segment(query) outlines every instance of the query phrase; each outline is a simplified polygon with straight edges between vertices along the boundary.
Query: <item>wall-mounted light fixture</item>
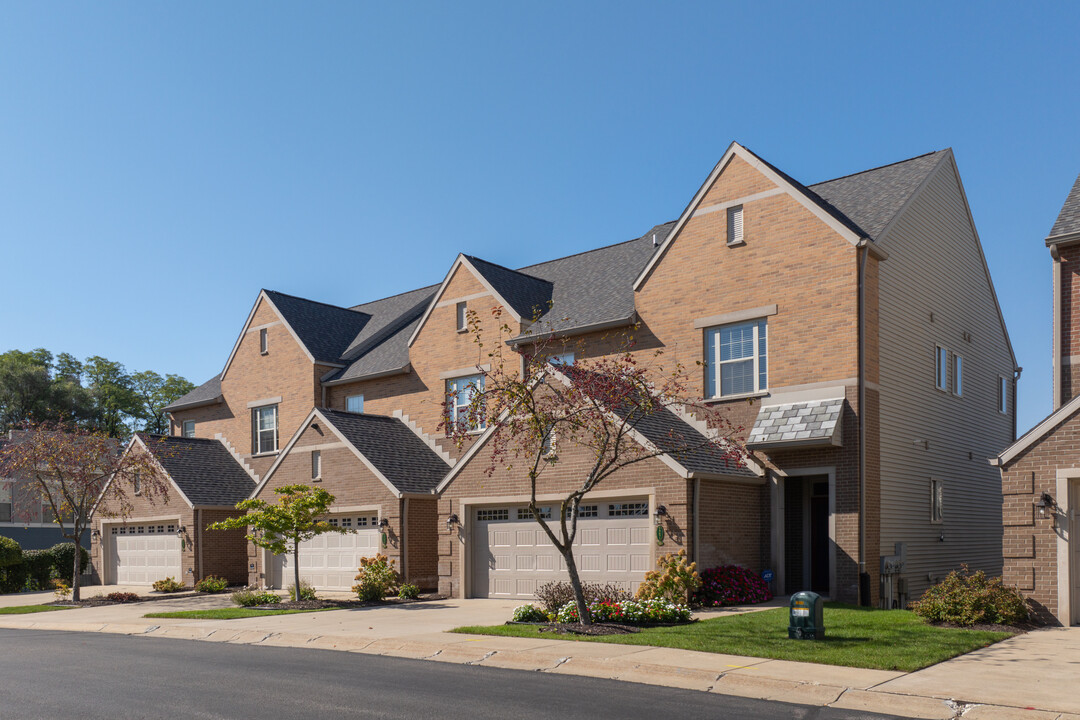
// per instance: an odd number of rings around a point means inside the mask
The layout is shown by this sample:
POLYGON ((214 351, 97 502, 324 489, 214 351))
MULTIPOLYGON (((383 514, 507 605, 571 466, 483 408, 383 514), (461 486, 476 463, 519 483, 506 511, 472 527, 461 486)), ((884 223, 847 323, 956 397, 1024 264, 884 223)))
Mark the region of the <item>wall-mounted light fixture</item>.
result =
POLYGON ((183 537, 186 531, 186 527, 181 525, 178 529, 176 535, 177 533, 177 537, 183 537))
POLYGON ((657 525, 661 524, 664 518, 668 516, 668 512, 665 505, 660 504, 656 508, 654 518, 657 525))
POLYGON ((1060 509, 1057 503, 1051 494, 1047 492, 1042 492, 1039 498, 1033 503, 1038 512, 1040 518, 1045 518, 1049 512, 1052 516, 1054 528, 1057 527, 1058 512, 1060 509))
POLYGON ((100 534, 101 534, 99 529, 93 529, 91 532, 91 537, 94 538, 100 538, 100 534))
POLYGON ((379 523, 379 527, 384 529, 389 527, 389 523, 388 519, 384 517, 384 518, 380 519, 379 523))
POLYGON ((452 513, 447 519, 446 524, 448 531, 452 531, 460 523, 459 519, 457 515, 452 513))

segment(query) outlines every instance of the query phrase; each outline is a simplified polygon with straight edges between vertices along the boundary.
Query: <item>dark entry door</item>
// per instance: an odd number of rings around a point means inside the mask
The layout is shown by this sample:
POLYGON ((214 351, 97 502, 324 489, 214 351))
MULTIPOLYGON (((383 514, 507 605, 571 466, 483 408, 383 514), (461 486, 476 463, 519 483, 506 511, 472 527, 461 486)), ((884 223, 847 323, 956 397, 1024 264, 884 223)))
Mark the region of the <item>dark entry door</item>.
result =
POLYGON ((829 591, 829 509, 828 482, 814 482, 810 503, 810 542, 811 590, 827 595, 829 591))

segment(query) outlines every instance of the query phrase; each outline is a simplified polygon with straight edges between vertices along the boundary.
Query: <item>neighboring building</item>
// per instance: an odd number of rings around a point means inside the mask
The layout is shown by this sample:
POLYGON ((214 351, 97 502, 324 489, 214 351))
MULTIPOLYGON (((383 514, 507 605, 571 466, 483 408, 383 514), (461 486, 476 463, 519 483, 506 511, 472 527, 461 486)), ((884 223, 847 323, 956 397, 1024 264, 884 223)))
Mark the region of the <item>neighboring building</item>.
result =
POLYGON ((1080 383, 1071 374, 1080 362, 1080 177, 1071 190, 1046 241, 1053 263, 1053 413, 991 461, 1000 468, 1003 496, 1004 548, 1004 581, 1022 590, 1035 604, 1042 619, 1068 626, 1080 624, 1080 543, 1070 542, 1080 528, 1080 433, 1080 383))
MULTIPOLYGON (((72 541, 63 536, 59 527, 54 521, 53 512, 47 501, 43 501, 31 480, 14 477, 3 477, 0 472, 0 535, 14 539, 25 550, 49 548, 59 543, 72 541)), ((0 450, 15 437, 17 431, 9 431, 7 438, 0 436, 0 450)), ((85 531, 82 538, 83 547, 89 548, 90 532, 85 531)))
MULTIPOLYGON (((481 358, 463 319, 473 310, 492 336, 493 310, 527 343, 530 325, 571 340, 578 360, 614 352, 610 333, 635 328, 637 361, 649 368, 655 350, 698 370, 689 390, 730 416, 752 454, 744 466, 717 465, 707 460, 645 462, 607 479, 583 514, 582 579, 637 585, 658 556, 684 547, 701 567, 737 562, 755 570, 774 569, 778 593, 812 588, 851 602, 858 597, 862 558, 869 599, 914 599, 932 581, 964 563, 993 573, 1001 572, 1000 487, 996 473, 981 461, 1013 440, 1015 360, 951 151, 946 150, 807 187, 733 143, 677 221, 656 226, 638 239, 515 270, 459 254, 442 283, 345 309, 270 291, 261 291, 221 374, 169 407, 174 435, 220 440, 259 477, 260 498, 280 482, 321 481, 338 498, 330 520, 358 528, 346 547, 331 547, 331 537, 302 549, 301 571, 322 587, 341 589, 359 554, 383 550, 398 558, 408 577, 456 596, 530 597, 536 584, 559 575, 557 558, 518 511, 528 498, 523 473, 484 474, 491 453, 477 427, 477 441, 460 450, 437 433, 447 397, 463 400, 487 360, 481 358), (882 558, 893 556, 886 581, 879 578, 882 558), (667 530, 661 545, 654 524, 661 521, 667 530)), ((249 549, 250 583, 280 584, 281 563, 249 549)), ((560 449, 560 462, 547 474, 549 500, 572 483, 574 459, 560 449)), ((695 417, 667 418, 686 432, 701 432, 695 417)))

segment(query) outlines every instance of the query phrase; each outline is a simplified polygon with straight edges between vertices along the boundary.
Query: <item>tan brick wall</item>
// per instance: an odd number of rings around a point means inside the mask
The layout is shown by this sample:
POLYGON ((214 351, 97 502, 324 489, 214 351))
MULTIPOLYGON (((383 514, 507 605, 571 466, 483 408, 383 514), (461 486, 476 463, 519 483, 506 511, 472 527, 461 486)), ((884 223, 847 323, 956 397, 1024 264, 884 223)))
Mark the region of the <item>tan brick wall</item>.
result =
POLYGON ((424 590, 434 590, 438 588, 438 542, 439 538, 438 517, 438 500, 433 497, 429 499, 409 498, 406 502, 406 538, 407 572, 409 580, 424 590))
MULTIPOLYGON (((278 423, 278 445, 283 448, 314 405, 321 404, 321 390, 317 379, 330 368, 313 365, 284 324, 280 323, 268 328, 268 355, 261 355, 259 331, 249 331, 244 334, 222 382, 223 405, 208 406, 174 413, 174 432, 178 432, 184 420, 196 420, 195 432, 197 437, 213 438, 217 432, 227 438, 241 455, 248 456, 252 453, 251 411, 247 403, 280 396, 278 423)), ((248 327, 255 327, 281 320, 270 304, 260 300, 248 327)), ((248 463, 262 477, 277 457, 272 454, 249 458, 248 463)))
MULTIPOLYGON (((1065 356, 1080 356, 1080 246, 1069 246, 1058 248, 1061 263, 1060 302, 1061 320, 1059 329, 1061 354, 1065 356)), ((1077 395, 1077 384, 1072 377, 1073 364, 1062 364, 1061 375, 1060 403, 1064 404, 1077 395)))
MULTIPOLYGON (((365 506, 389 521, 387 546, 380 551, 395 562, 395 568, 402 570, 402 549, 411 554, 406 563, 409 580, 430 588, 430 558, 434 553, 434 534, 430 527, 433 512, 424 512, 423 500, 418 501, 419 511, 416 519, 410 518, 412 543, 402 543, 402 503, 394 493, 345 445, 321 422, 318 429, 307 427, 257 497, 271 503, 276 503, 279 496, 272 490, 290 484, 306 484, 320 487, 335 496, 334 507, 365 506), (335 444, 335 447, 321 447, 322 481, 314 484, 311 477, 311 447, 335 444), (415 551, 419 559, 417 567, 413 569, 411 555, 415 551)), ((263 562, 263 553, 252 546, 248 550, 248 562, 256 567, 248 573, 251 584, 265 584, 271 579, 263 562)))
POLYGON ((769 500, 767 487, 759 485, 743 485, 734 483, 702 480, 700 484, 699 497, 701 508, 699 519, 700 544, 697 553, 699 571, 723 565, 740 565, 757 573, 764 569, 768 561, 769 500))
MULTIPOLYGON (((1068 498, 1058 496, 1057 470, 1080 467, 1080 413, 1074 413, 1045 437, 1034 444, 1002 469, 1003 517, 1003 578, 1005 583, 1016 587, 1032 600, 1040 619, 1059 625, 1059 614, 1064 610, 1058 592, 1058 537, 1051 512, 1040 518, 1033 505, 1045 491, 1064 507, 1068 498)), ((1058 524, 1064 527, 1068 520, 1061 516, 1058 524)))
POLYGON ((243 585, 248 583, 247 542, 244 529, 232 530, 213 530, 207 529, 210 524, 223 521, 242 514, 234 509, 198 510, 197 524, 202 533, 198 541, 201 546, 201 568, 198 574, 200 579, 210 576, 224 577, 233 585, 243 585))

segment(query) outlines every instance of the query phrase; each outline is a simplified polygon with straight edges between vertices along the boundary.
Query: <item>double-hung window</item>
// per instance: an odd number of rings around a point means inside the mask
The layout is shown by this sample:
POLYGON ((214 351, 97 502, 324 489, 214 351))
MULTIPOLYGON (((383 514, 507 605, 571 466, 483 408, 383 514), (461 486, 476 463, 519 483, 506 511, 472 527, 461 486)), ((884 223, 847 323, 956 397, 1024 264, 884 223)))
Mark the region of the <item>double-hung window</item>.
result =
POLYGON ((182 436, 186 438, 195 438, 195 420, 184 420, 182 426, 182 436))
POLYGON ((471 431, 484 429, 485 425, 482 417, 469 418, 471 403, 476 394, 483 391, 484 383, 484 376, 478 374, 446 380, 447 414, 449 422, 456 424, 465 424, 467 429, 471 431))
POLYGON ((12 522, 12 484, 4 481, 0 480, 0 522, 12 522))
POLYGON ((278 406, 275 404, 252 409, 252 450, 253 454, 259 454, 273 452, 278 449, 278 406))
POLYGON ((762 392, 767 389, 767 320, 761 319, 706 329, 706 395, 711 398, 762 392))

